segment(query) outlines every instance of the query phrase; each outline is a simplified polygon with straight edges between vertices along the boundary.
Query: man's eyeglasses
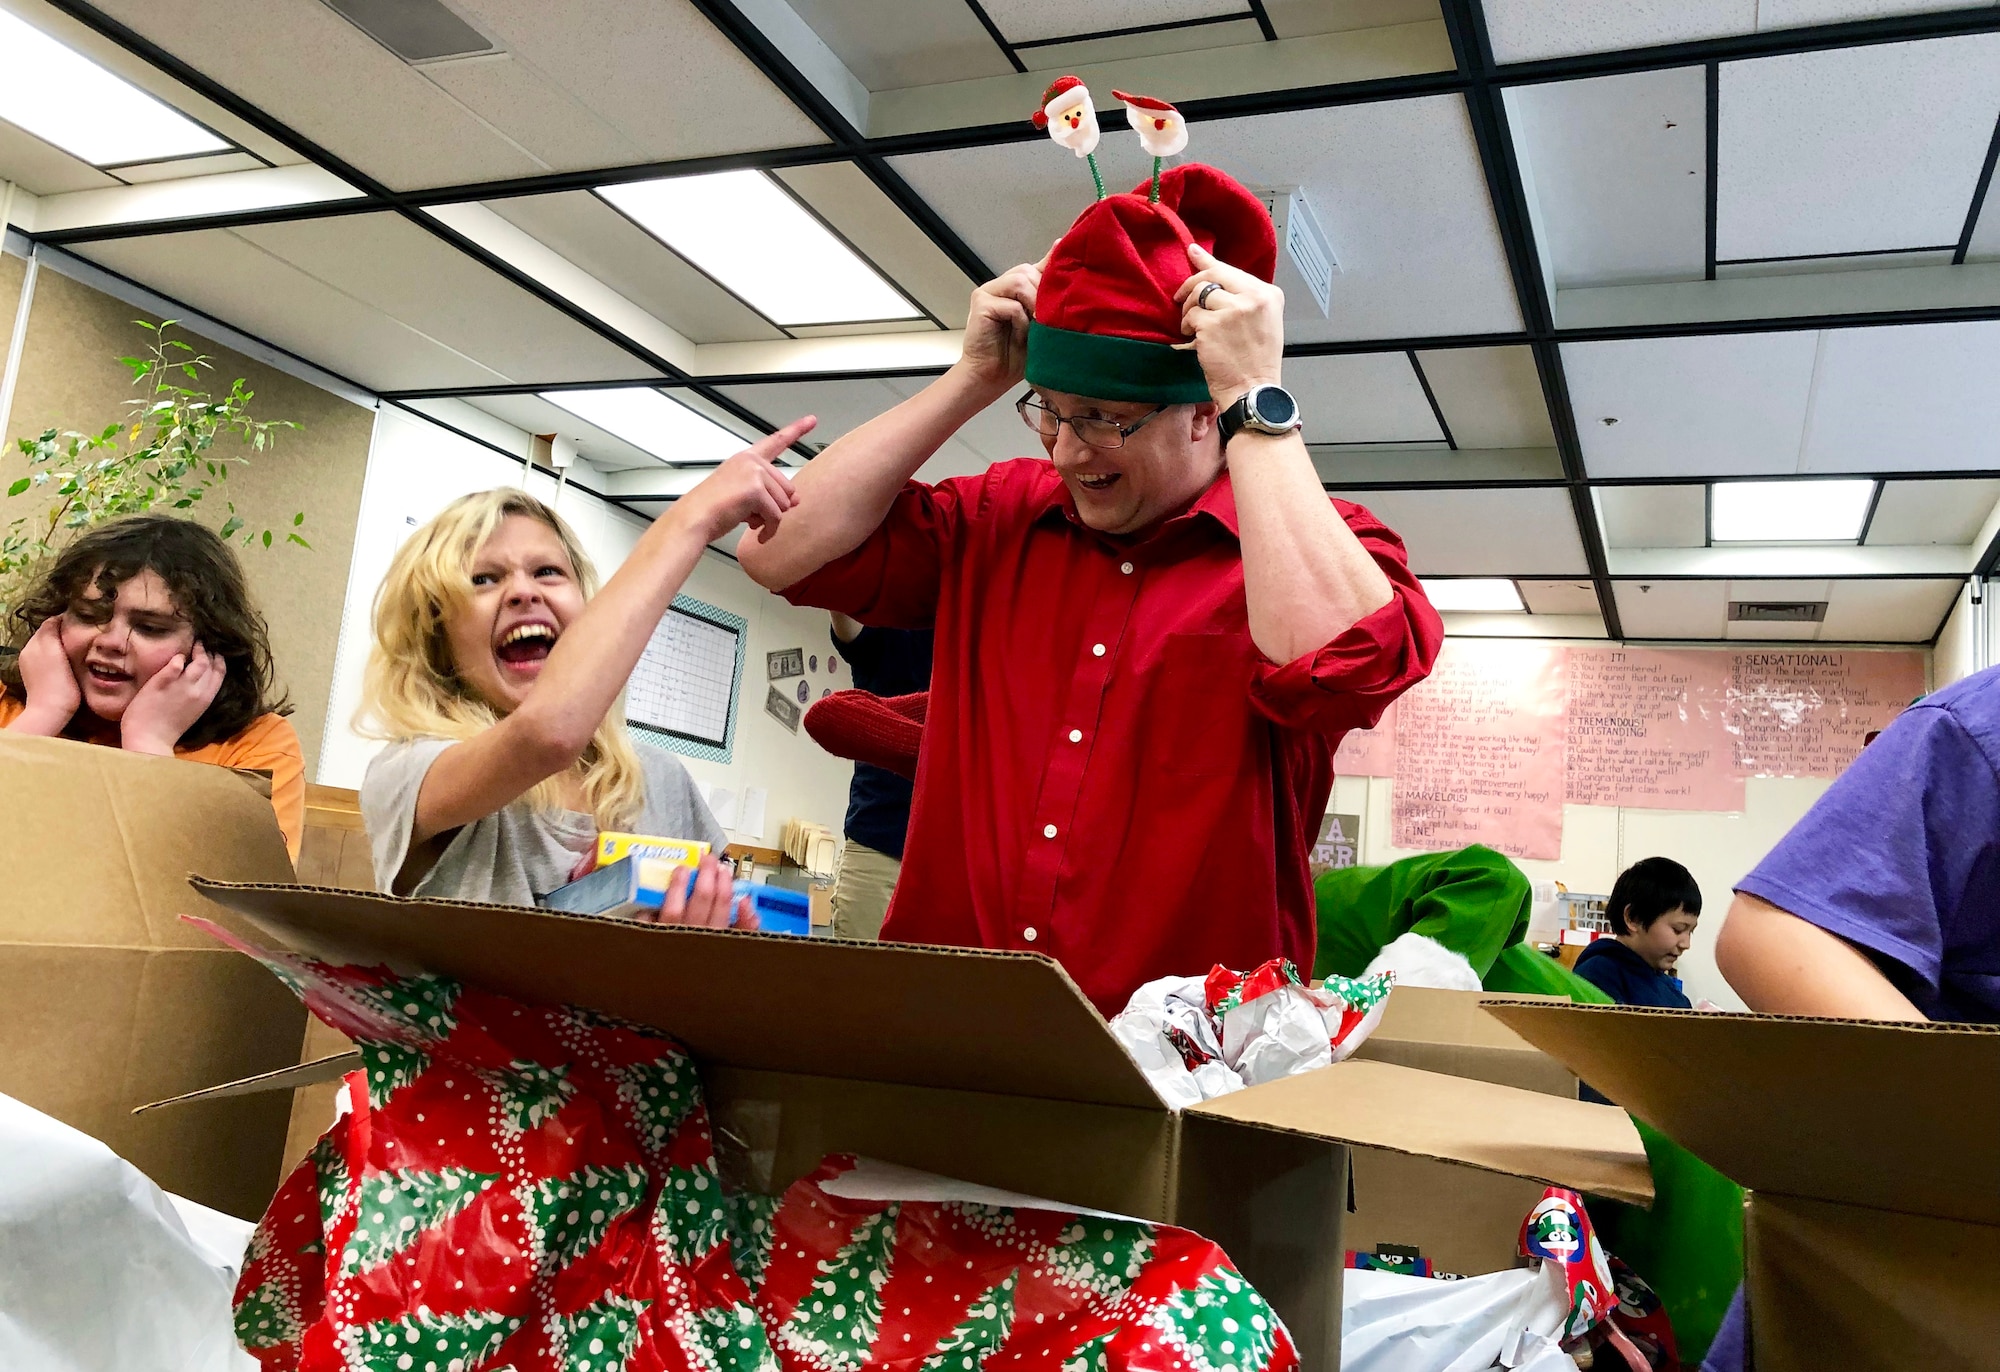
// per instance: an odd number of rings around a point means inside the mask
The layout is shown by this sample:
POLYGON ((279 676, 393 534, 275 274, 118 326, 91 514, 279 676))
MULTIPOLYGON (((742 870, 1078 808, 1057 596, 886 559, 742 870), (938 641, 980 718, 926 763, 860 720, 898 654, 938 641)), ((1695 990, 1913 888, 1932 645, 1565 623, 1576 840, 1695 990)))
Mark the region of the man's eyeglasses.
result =
POLYGON ((1162 405, 1127 426, 1110 419, 1065 416, 1043 403, 1030 391, 1017 400, 1016 409, 1026 424, 1044 438, 1055 438, 1064 423, 1069 424, 1079 440, 1089 446, 1101 449, 1116 449, 1122 447, 1130 436, 1172 406, 1162 405))

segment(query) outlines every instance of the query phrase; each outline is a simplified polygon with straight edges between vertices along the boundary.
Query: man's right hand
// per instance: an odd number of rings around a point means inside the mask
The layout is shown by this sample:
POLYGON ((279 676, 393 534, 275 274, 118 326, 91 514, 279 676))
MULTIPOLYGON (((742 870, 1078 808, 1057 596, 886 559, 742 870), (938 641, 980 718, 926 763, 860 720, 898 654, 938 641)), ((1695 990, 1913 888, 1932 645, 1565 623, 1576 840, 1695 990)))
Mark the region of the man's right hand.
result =
POLYGON ((1054 247, 1039 263, 1019 265, 973 291, 959 367, 972 380, 999 396, 1024 380, 1028 331, 1042 275, 1054 247))
POLYGON ((17 662, 26 698, 22 712, 9 727, 19 732, 52 736, 60 733, 81 706, 82 698, 76 676, 61 639, 63 616, 57 615, 44 620, 19 653, 17 662))

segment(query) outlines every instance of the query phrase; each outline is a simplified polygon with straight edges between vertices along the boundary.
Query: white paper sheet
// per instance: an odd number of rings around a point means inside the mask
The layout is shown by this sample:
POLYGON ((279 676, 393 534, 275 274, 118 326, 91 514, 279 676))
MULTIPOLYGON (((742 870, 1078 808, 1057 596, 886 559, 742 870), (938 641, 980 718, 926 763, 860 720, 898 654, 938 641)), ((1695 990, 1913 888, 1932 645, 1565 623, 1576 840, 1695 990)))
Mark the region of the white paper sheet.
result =
POLYGON ((708 805, 718 824, 725 830, 735 831, 738 827, 740 802, 737 792, 731 788, 720 786, 712 786, 707 789, 706 798, 708 805))
POLYGON ((231 1297, 250 1224, 171 1197, 99 1142, 9 1097, 0 1094, 0 1368, 55 1372, 106 1372, 110 1369, 170 1368, 177 1372, 256 1372, 257 1364, 235 1343, 231 1297))
POLYGON ((739 835, 746 838, 761 840, 765 837, 768 790, 763 787, 748 787, 742 792, 739 823, 733 826, 739 835))

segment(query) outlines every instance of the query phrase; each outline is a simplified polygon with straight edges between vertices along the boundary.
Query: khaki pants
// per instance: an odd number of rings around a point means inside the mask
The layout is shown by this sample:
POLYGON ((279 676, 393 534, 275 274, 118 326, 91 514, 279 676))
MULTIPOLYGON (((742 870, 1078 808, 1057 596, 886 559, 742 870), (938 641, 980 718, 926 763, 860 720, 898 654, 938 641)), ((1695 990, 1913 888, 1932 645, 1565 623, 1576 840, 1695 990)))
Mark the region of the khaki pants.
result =
POLYGON ((899 860, 849 839, 844 844, 837 871, 832 899, 833 916, 832 932, 835 937, 870 941, 878 939, 900 869, 899 860))

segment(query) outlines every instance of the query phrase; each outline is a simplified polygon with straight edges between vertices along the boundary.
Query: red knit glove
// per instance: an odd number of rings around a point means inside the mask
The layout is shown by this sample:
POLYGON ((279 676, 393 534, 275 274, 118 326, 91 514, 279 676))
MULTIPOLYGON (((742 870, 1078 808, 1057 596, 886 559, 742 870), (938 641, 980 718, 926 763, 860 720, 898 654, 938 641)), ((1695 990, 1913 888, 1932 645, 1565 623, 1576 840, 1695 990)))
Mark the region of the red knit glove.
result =
POLYGON ((879 767, 914 780, 928 705, 928 692, 884 698, 856 689, 835 692, 810 706, 803 721, 808 735, 833 755, 879 767))

